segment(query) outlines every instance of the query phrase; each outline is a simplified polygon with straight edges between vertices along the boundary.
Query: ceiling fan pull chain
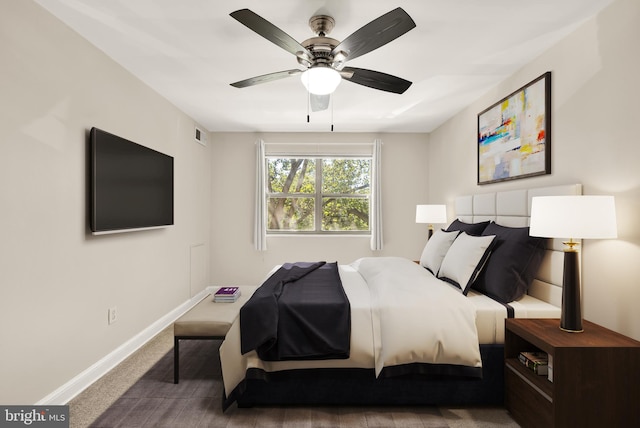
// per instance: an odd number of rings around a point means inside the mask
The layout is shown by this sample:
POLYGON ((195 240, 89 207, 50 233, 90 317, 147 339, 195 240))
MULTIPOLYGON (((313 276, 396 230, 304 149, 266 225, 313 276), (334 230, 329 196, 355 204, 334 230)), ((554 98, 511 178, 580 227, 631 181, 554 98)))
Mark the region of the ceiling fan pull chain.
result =
POLYGON ((331 109, 331 132, 335 131, 334 130, 334 106, 335 94, 330 97, 331 109))
POLYGON ((311 96, 310 92, 307 91, 307 100, 306 104, 307 110, 307 123, 310 123, 310 114, 309 112, 311 100, 311 96))

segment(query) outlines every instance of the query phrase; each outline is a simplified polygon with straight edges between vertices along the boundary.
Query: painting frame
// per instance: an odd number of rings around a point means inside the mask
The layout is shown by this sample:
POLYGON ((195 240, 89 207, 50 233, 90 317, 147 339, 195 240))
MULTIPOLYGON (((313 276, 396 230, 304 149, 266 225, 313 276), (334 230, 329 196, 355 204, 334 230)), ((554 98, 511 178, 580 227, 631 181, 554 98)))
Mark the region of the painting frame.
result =
POLYGON ((477 184, 481 185, 542 175, 551 174, 551 72, 548 71, 477 114, 477 184))

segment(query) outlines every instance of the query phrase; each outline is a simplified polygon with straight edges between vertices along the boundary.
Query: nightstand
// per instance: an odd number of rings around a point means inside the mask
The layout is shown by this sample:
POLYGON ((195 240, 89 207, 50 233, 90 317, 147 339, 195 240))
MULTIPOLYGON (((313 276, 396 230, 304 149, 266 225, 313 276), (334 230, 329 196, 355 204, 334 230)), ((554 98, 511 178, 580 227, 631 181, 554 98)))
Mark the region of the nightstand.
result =
POLYGON ((559 330, 559 319, 506 319, 505 339, 505 406, 513 417, 523 428, 536 427, 546 428, 553 427, 622 427, 640 426, 640 342, 627 337, 585 320, 583 324, 584 333, 569 333, 559 330), (544 375, 538 375, 518 361, 520 351, 542 351, 548 354, 552 363, 553 382, 544 375))

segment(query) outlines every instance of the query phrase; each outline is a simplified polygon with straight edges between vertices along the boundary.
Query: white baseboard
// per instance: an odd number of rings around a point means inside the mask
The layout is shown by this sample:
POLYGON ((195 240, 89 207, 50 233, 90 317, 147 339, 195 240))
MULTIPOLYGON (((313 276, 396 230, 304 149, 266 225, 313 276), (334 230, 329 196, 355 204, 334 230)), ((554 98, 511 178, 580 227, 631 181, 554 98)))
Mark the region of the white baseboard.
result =
POLYGON ((84 371, 39 401, 34 405, 63 405, 67 403, 96 381, 103 376, 154 337, 190 309, 211 293, 212 287, 207 288, 179 306, 158 320, 84 371))

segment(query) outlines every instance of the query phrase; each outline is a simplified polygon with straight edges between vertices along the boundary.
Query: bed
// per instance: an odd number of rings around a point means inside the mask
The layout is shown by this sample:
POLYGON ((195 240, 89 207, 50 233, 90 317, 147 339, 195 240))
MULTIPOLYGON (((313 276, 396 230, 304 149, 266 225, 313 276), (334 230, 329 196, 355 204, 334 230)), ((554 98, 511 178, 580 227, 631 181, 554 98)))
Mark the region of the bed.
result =
POLYGON ((349 304, 350 324, 349 350, 346 356, 335 358, 266 360, 259 357, 257 350, 242 351, 242 330, 248 331, 248 317, 239 317, 232 325, 220 349, 224 389, 224 408, 236 403, 241 407, 282 404, 367 405, 501 405, 503 401, 504 320, 510 317, 559 318, 563 261, 560 243, 552 240, 531 240, 527 230, 531 198, 537 196, 581 194, 581 185, 569 185, 462 196, 455 198, 455 220, 446 228, 437 231, 427 243, 419 261, 395 257, 367 257, 336 267, 349 304))

